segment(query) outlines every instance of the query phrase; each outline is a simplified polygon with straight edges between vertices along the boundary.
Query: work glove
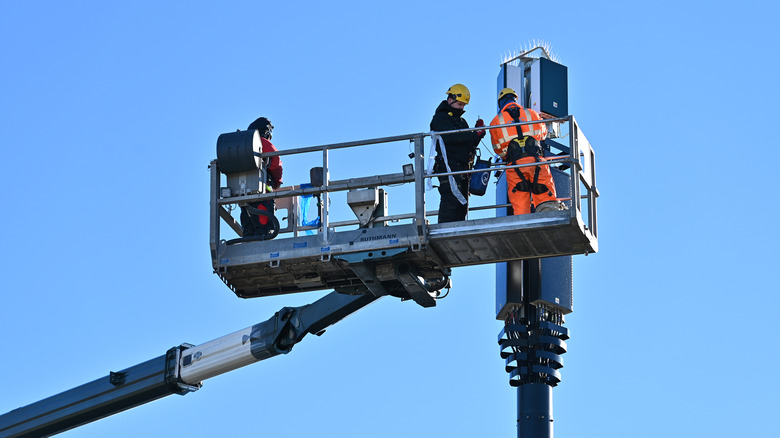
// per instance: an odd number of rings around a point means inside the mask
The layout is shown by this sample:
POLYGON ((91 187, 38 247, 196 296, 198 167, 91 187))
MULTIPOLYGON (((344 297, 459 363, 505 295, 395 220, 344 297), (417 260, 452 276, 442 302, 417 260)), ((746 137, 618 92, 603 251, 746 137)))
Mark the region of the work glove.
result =
MULTIPOLYGON (((483 119, 479 118, 478 118, 475 124, 475 127, 481 127, 485 126, 483 119)), ((486 131, 484 130, 478 130, 476 132, 480 138, 481 139, 486 135, 486 131)))
MULTIPOLYGON (((499 170, 495 171, 496 184, 498 184, 499 180, 502 175, 504 171, 502 170, 499 170)), ((496 165, 507 165, 508 163, 503 159, 499 156, 496 161, 496 165)))

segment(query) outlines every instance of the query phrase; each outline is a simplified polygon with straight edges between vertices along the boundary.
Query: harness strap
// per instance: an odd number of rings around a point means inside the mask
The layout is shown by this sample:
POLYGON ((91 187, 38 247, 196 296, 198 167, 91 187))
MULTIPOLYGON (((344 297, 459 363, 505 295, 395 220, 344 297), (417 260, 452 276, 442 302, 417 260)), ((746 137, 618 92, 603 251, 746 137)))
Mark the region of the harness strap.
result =
MULTIPOLYGON (((548 191, 548 187, 544 184, 537 183, 541 166, 535 166, 533 182, 529 182, 519 168, 514 169, 521 181, 515 185, 515 187, 511 190, 514 192, 521 191, 539 195, 548 191)), ((541 161, 538 156, 534 156, 535 160, 537 163, 541 161)), ((510 164, 514 165, 517 164, 517 159, 510 164)))

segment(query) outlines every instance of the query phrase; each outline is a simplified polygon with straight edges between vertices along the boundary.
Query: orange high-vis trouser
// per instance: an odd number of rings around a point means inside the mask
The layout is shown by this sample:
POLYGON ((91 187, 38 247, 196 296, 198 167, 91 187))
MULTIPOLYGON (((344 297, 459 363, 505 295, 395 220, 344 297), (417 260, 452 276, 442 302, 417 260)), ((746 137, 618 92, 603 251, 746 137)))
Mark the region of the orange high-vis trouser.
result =
MULTIPOLYGON (((537 206, 544 202, 557 200, 557 196, 549 165, 540 165, 506 170, 508 194, 508 198, 512 206, 515 215, 531 213, 531 205, 537 206), (534 182, 534 175, 536 167, 539 167, 538 183, 546 186, 548 190, 540 194, 533 194, 529 191, 513 190, 522 180, 516 171, 522 172, 528 182, 534 182)), ((527 156, 513 162, 509 165, 532 163, 536 161, 533 156, 527 156)), ((539 161, 546 161, 545 157, 539 157, 539 161)))

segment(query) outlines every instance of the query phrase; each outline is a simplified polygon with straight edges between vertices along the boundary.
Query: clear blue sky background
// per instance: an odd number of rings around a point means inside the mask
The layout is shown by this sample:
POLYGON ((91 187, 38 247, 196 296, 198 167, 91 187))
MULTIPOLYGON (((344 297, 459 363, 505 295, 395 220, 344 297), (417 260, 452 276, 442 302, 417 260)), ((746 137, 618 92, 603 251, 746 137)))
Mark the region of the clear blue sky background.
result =
MULTIPOLYGON (((249 300, 237 299, 212 272, 208 247, 208 162, 214 157, 216 138, 265 114, 276 124, 275 144, 287 148, 425 131, 448 86, 460 81, 471 88, 468 122, 493 116, 499 59, 536 38, 549 42, 569 71, 570 108, 596 150, 598 160, 600 253, 575 260, 575 312, 566 319, 572 333, 561 385, 554 390, 555 429, 559 437, 770 436, 778 433, 780 355, 776 335, 778 230, 777 161, 777 2, 461 2, 400 1, 379 3, 363 2, 3 2, 0 9, 0 145, 4 159, 0 266, 5 270, 0 300, 0 414, 160 355, 181 342, 202 343, 269 318, 280 307, 312 302, 320 293, 249 300)), ((284 355, 207 381, 200 391, 183 397, 172 396, 63 434, 68 437, 221 436, 515 436, 516 391, 509 386, 495 341, 502 324, 495 320, 492 266, 457 269, 451 295, 432 310, 386 297, 284 355)), ((388 160, 343 156, 338 165, 380 174, 388 160)), ((288 165, 287 183, 305 182, 308 166, 288 165)), ((403 162, 409 146, 400 143, 396 152, 403 162)))

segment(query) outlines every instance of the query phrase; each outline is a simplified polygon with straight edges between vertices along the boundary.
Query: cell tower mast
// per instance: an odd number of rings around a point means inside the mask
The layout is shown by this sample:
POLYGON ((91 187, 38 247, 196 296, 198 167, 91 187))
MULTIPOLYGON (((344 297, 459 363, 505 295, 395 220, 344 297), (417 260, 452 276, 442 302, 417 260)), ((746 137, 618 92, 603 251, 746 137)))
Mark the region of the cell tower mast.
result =
MULTIPOLYGON (((497 264, 496 299, 497 319, 505 322, 499 336, 500 354, 506 364, 505 369, 510 375, 510 384, 517 389, 517 428, 519 437, 553 437, 553 414, 552 389, 561 381, 562 355, 567 350, 568 329, 564 327, 564 316, 572 311, 572 256, 564 256, 511 261, 497 264)), ((548 46, 538 46, 502 62, 497 82, 497 89, 512 88, 518 93, 518 102, 522 107, 533 109, 548 120, 568 116, 567 68, 551 59, 548 46)), ((579 187, 572 187, 571 180, 564 172, 569 166, 550 166, 559 198, 567 198, 568 207, 572 208, 571 199, 579 193, 579 187)), ((545 156, 572 155, 570 148, 556 141, 561 135, 561 123, 548 122, 549 138, 543 142, 545 156)), ((506 177, 499 179, 496 205, 507 204, 506 177)), ((512 214, 511 206, 497 211, 497 216, 512 214)), ((570 123, 567 129, 576 129, 576 123, 570 123)))

